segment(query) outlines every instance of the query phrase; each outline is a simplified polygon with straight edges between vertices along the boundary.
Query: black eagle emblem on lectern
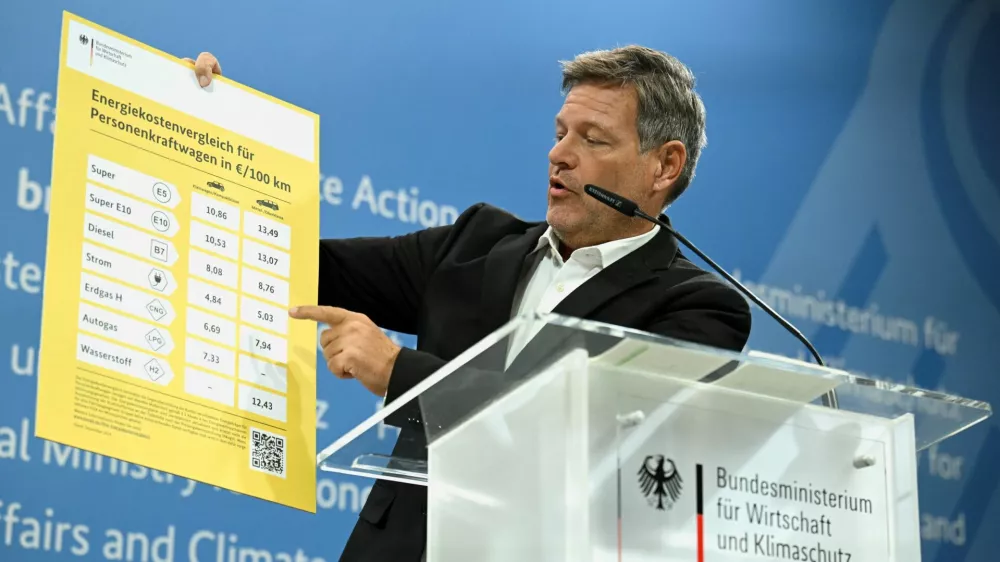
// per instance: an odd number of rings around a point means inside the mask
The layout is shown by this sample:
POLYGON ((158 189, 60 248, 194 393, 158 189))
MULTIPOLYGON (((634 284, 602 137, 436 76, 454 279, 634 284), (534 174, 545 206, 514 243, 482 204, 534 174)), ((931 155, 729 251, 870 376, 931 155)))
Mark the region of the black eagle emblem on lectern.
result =
POLYGON ((670 505, 676 502, 681 493, 683 481, 672 459, 667 459, 662 455, 651 455, 646 457, 638 472, 639 482, 643 493, 647 498, 651 505, 655 505, 657 510, 666 510, 665 499, 669 498, 670 505))

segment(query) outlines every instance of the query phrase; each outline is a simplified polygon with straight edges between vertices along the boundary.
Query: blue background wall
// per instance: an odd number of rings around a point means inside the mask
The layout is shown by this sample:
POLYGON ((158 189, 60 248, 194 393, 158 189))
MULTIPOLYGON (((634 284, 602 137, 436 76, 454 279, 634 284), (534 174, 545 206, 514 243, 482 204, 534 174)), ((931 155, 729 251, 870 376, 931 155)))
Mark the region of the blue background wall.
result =
MULTIPOLYGON (((64 8, 180 57, 215 52, 228 76, 322 114, 322 231, 325 236, 396 234, 448 221, 467 205, 484 199, 529 218, 543 218, 552 119, 560 104, 558 61, 587 50, 637 42, 669 51, 693 67, 708 109, 709 142, 694 185, 670 213, 677 226, 718 261, 772 301, 815 342, 831 364, 879 378, 908 382, 1000 403, 1000 344, 1000 94, 1000 3, 984 0, 645 1, 515 0, 494 3, 366 1, 230 2, 179 0, 168 2, 5 1, 0 15, 0 312, 0 516, 16 503, 18 517, 69 523, 88 538, 86 554, 78 543, 26 545, 0 524, 0 560, 144 560, 140 552, 104 550, 119 532, 164 538, 148 560, 216 561, 217 543, 335 561, 370 482, 321 473, 318 487, 319 515, 312 516, 157 473, 116 474, 106 459, 99 467, 87 455, 54 449, 31 437, 47 214, 43 198, 48 194, 61 12, 64 8), (910 342, 804 317, 788 304, 805 295, 917 325, 920 338, 910 342), (424 221, 375 204, 381 192, 403 190, 420 200, 424 221), (958 334, 954 349, 927 347, 926 326, 958 334)), ((925 561, 993 561, 1000 550, 1000 427, 995 419, 922 454, 919 461, 925 561)), ((377 408, 376 401, 357 386, 320 376, 320 447, 377 408)), ((758 349, 804 357, 803 348, 760 313, 750 345, 758 349)))

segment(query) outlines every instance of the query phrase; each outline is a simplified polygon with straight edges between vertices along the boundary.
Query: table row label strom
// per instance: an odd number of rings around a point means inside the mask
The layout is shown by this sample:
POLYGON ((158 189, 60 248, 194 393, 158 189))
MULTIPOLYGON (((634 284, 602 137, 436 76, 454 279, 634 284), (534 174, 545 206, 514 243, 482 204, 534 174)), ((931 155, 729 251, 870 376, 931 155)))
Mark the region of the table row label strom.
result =
POLYGON ((175 279, 168 269, 150 265, 116 251, 99 247, 84 241, 82 251, 82 260, 84 269, 119 280, 134 286, 152 290, 168 296, 173 294, 177 286, 175 279))

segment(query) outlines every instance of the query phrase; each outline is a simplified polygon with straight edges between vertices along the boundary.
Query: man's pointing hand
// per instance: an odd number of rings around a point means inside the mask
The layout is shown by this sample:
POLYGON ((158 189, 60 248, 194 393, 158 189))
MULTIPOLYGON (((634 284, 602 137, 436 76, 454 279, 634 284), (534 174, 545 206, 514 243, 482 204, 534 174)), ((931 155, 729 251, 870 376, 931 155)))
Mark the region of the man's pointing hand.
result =
POLYGON ((401 349, 388 336, 365 315, 351 312, 341 308, 309 305, 296 307, 289 310, 289 315, 296 319, 306 319, 326 324, 330 327, 321 333, 320 342, 327 366, 332 373, 340 378, 355 378, 371 392, 378 396, 385 396, 394 364, 401 349))

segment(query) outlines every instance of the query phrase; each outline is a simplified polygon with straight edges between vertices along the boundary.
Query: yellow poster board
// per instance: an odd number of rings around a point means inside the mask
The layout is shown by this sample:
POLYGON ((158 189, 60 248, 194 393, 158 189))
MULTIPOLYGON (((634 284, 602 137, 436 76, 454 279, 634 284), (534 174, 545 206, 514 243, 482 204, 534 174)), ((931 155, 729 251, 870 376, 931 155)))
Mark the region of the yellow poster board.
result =
POLYGON ((315 513, 316 507, 316 324, 288 318, 289 307, 316 302, 318 271, 319 171, 318 116, 221 77, 203 90, 188 63, 68 13, 64 13, 59 73, 39 369, 36 436, 102 455, 315 513))

